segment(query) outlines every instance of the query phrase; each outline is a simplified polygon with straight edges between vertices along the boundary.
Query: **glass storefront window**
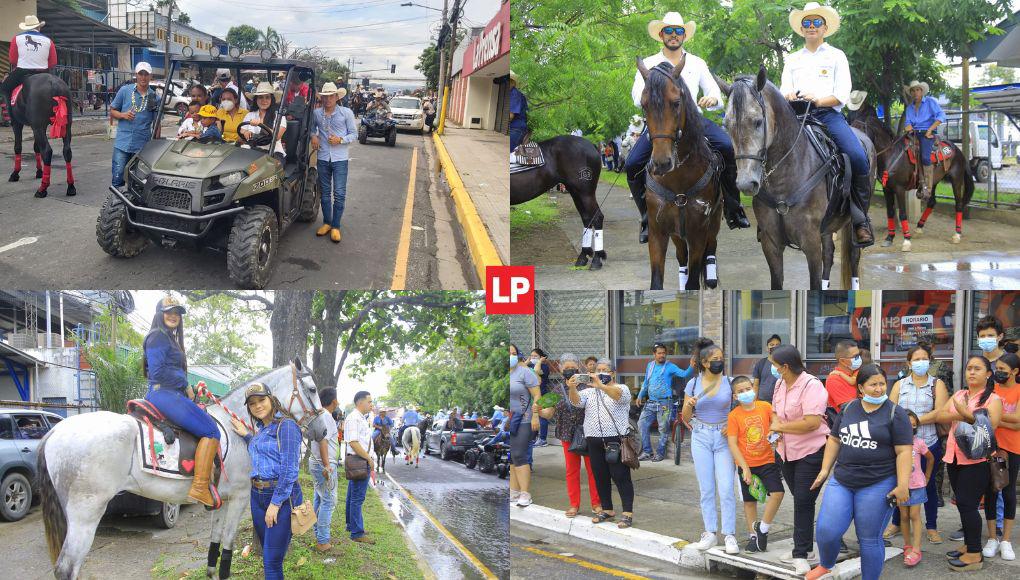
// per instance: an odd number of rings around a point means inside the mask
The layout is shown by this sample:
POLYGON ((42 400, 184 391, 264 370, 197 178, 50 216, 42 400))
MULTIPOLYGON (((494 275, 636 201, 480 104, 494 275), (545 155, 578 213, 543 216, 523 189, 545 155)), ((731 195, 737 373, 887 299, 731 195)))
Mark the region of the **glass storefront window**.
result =
POLYGON ((936 356, 953 356, 956 309, 956 291, 916 291, 883 291, 882 296, 881 335, 881 354, 884 359, 902 359, 908 350, 923 340, 934 347, 936 356))
POLYGON ((733 291, 733 305, 735 326, 733 334, 736 342, 733 354, 737 356, 750 356, 759 357, 766 353, 766 344, 770 336, 777 333, 785 344, 791 343, 792 293, 788 291, 733 291))
POLYGON ((836 344, 843 340, 855 340, 861 348, 869 348, 870 340, 872 295, 870 291, 829 291, 807 292, 807 346, 802 351, 807 358, 830 358, 834 352, 836 344))
POLYGON ((1003 325, 1005 337, 1011 340, 1020 340, 1020 297, 1020 292, 1014 291, 973 291, 972 319, 966 339, 969 353, 980 352, 977 342, 976 324, 979 319, 987 315, 995 316, 1003 325))
POLYGON ((620 296, 620 317, 618 337, 618 357, 642 356, 651 357, 654 343, 664 343, 672 356, 690 354, 699 335, 700 306, 698 291, 625 291, 620 296))

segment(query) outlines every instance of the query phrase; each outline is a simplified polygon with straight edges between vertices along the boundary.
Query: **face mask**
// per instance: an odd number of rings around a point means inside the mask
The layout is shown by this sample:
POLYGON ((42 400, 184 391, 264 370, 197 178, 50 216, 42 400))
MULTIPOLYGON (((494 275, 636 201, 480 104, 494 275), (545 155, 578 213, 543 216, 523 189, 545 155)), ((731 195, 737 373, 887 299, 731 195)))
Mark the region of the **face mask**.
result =
POLYGON ((234 109, 234 102, 232 101, 226 100, 228 101, 223 101, 221 102, 221 106, 224 110, 228 112, 234 109))
POLYGON ((530 364, 534 366, 536 366, 539 364, 540 360, 539 358, 534 357, 530 359, 530 364))
POLYGON ((996 384, 1005 384, 1009 381, 1010 375, 1007 371, 995 371, 993 374, 993 378, 996 384))
POLYGON ((577 369, 570 368, 572 369, 566 369, 562 371, 562 375, 565 380, 568 380, 573 376, 578 373, 577 369))
POLYGON ((775 365, 771 365, 771 373, 774 378, 779 379, 781 375, 780 375, 779 371, 775 365))
POLYGON ((517 355, 510 355, 510 366, 511 368, 518 365, 519 363, 519 359, 517 355))
POLYGON ((998 344, 998 340, 994 337, 986 337, 978 339, 978 345, 982 351, 987 353, 994 351, 998 344))
POLYGON ((724 361, 711 361, 709 367, 709 371, 713 374, 719 374, 723 372, 724 366, 724 361))
POLYGON ((602 384, 607 385, 611 383, 612 379, 612 375, 607 373, 598 373, 598 378, 602 384))
POLYGON ((888 399, 888 395, 883 394, 882 396, 878 397, 874 397, 867 395, 863 395, 863 400, 871 404, 880 405, 884 403, 888 399))
POLYGON ((748 404, 753 403, 756 397, 754 391, 743 391, 745 392, 737 393, 736 396, 737 400, 742 404, 748 404))
POLYGON ((772 354, 776 347, 774 346, 770 347, 768 347, 768 353, 771 354, 772 354))
POLYGON ((862 357, 859 355, 851 360, 851 364, 850 369, 856 371, 861 367, 863 363, 862 357))
POLYGON ((914 374, 919 375, 924 375, 928 372, 930 365, 930 360, 919 360, 917 361, 912 361, 910 364, 912 370, 914 374))

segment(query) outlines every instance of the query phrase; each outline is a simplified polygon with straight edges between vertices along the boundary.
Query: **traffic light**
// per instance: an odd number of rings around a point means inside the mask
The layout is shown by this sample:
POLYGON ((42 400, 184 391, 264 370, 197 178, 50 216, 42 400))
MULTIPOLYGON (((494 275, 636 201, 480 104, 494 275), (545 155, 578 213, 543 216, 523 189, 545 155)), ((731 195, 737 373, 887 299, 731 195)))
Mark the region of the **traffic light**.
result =
POLYGON ((395 72, 396 66, 395 64, 391 64, 390 66, 390 70, 391 74, 394 74, 395 72))
POLYGON ((367 89, 370 85, 370 79, 368 78, 363 78, 362 81, 362 85, 367 89))

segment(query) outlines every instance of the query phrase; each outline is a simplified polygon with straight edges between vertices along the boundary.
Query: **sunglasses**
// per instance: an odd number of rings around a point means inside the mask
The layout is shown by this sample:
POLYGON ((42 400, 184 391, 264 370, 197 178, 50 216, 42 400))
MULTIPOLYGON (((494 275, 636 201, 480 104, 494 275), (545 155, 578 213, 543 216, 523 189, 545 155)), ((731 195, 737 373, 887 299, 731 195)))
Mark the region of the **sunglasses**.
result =
POLYGON ((685 28, 681 26, 676 27, 663 27, 662 32, 666 35, 676 35, 681 36, 685 35, 685 28))
POLYGON ((805 18, 802 22, 802 27, 806 29, 811 27, 818 28, 826 24, 823 18, 818 17, 813 19, 805 18))

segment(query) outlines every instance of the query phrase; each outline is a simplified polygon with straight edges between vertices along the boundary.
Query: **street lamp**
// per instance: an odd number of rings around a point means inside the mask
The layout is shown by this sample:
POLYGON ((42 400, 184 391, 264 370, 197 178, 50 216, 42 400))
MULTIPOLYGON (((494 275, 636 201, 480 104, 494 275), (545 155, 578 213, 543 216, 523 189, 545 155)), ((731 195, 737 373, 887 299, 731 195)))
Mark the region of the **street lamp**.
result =
POLYGON ((401 6, 403 7, 407 7, 416 6, 424 8, 441 12, 443 12, 443 10, 411 2, 406 2, 408 3, 402 3, 401 6))

